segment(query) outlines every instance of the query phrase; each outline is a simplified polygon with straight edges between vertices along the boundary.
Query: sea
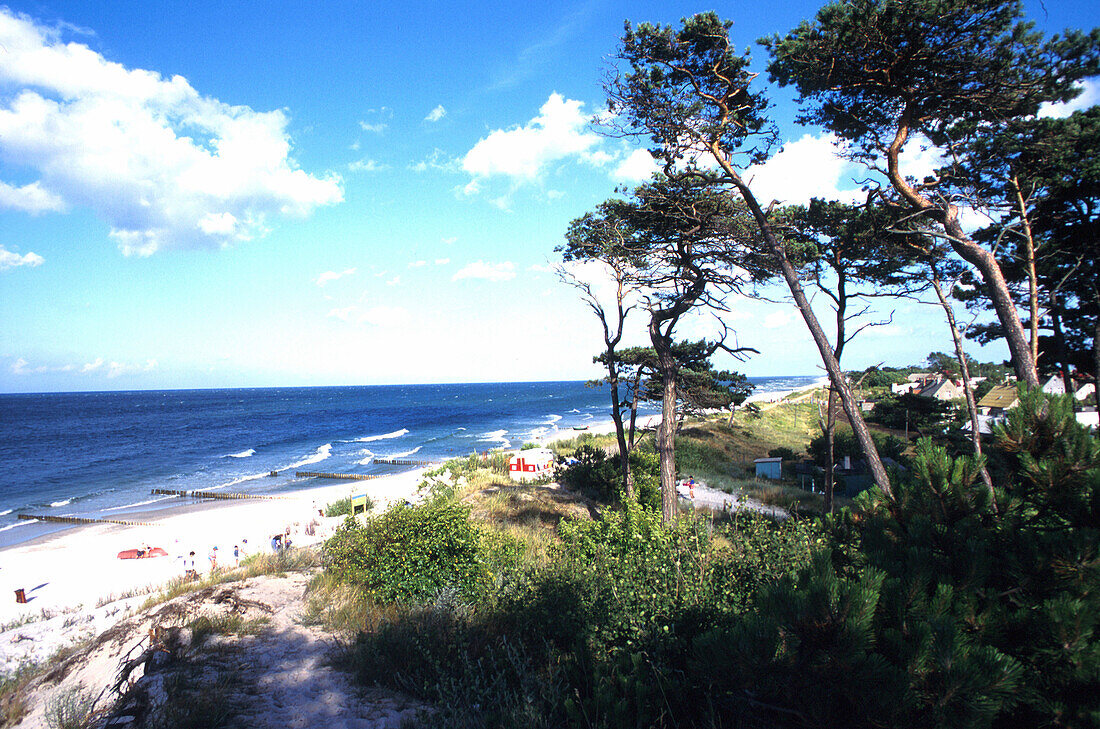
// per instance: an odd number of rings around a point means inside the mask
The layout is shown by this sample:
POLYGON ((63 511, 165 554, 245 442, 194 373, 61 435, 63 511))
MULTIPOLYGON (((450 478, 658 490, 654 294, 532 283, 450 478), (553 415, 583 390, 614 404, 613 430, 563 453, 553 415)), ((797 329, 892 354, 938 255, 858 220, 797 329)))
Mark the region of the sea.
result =
MULTIPOLYGON (((213 491, 262 495, 278 495, 333 482, 295 476, 296 472, 384 474, 411 467, 382 464, 380 460, 435 462, 496 448, 514 448, 563 431, 582 433, 589 426, 610 421, 609 393, 605 387, 591 387, 582 382, 536 382, 421 385, 93 392, 0 395, 0 549, 71 527, 51 522, 18 518, 20 514, 126 520, 133 515, 181 507, 192 500, 150 493, 155 489, 213 491)), ((750 377, 759 394, 812 385, 820 376, 750 377)), ((642 414, 659 412, 655 405, 642 414)))

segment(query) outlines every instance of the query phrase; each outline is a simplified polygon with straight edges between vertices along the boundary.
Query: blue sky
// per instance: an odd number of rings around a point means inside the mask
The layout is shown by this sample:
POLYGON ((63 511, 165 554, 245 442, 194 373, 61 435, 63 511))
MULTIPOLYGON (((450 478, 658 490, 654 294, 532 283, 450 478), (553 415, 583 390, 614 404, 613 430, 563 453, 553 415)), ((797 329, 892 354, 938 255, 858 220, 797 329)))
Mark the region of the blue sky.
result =
MULTIPOLYGON (((306 9, 299 3, 34 2, 0 6, 0 392, 572 379, 596 376, 590 357, 601 347, 595 319, 550 270, 569 221, 647 173, 638 147, 597 135, 585 123, 604 103, 601 81, 625 20, 669 23, 707 8, 735 21, 733 35, 742 46, 769 32, 783 32, 816 10, 815 3, 730 3, 724 6, 611 1, 567 4, 322 3, 306 9)), ((845 196, 859 187, 819 130, 797 128, 789 93, 774 91, 775 117, 782 125, 786 151, 755 174, 760 194, 797 203, 812 194, 845 196)), ((791 304, 734 299, 728 320, 741 342, 762 352, 737 368, 751 375, 816 373, 819 359, 791 304)), ((901 303, 890 326, 868 331, 850 346, 845 365, 906 364, 950 345, 939 314, 933 307, 901 303)), ((1100 7, 1081 2, 1030 4, 1034 19, 1047 31, 1100 24, 1100 7)), ((686 336, 704 336, 714 328, 703 317, 685 326, 686 336)), ((1001 359, 1003 348, 974 349, 982 359, 1001 359)), ((631 337, 644 342, 640 317, 631 337)))

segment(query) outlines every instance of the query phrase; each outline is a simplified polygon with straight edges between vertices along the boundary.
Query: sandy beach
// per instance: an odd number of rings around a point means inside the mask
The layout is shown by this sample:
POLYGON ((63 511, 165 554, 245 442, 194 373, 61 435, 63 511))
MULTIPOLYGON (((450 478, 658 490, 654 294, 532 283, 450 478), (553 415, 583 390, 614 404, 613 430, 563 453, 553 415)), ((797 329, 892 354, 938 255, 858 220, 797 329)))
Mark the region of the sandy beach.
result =
POLYGON ((244 556, 271 550, 271 537, 290 528, 293 545, 320 543, 343 519, 318 517, 318 509, 352 493, 368 493, 380 509, 392 502, 415 498, 424 468, 367 481, 327 483, 279 499, 212 502, 144 516, 151 526, 94 525, 78 527, 0 551, 0 625, 31 621, 0 633, 0 670, 14 668, 22 659, 41 660, 75 638, 105 629, 169 580, 181 576, 190 563, 189 552, 194 551, 195 570, 204 575, 210 571, 210 556, 216 546, 218 567, 234 566, 234 546, 241 548, 244 556), (164 548, 169 556, 144 559, 117 559, 117 552, 145 545, 164 548), (15 590, 23 589, 29 602, 20 605, 15 598, 15 590), (312 536, 305 529, 313 521, 312 536), (45 613, 48 620, 33 620, 45 613))

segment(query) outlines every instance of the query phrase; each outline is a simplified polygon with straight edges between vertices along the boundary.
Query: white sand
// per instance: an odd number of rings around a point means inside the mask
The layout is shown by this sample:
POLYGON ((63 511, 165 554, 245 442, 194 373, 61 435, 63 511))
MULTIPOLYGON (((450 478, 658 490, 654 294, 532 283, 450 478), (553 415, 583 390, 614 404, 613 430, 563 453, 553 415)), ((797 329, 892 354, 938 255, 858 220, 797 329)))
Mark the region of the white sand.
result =
MULTIPOLYGON (((342 519, 317 518, 317 509, 350 494, 368 493, 381 508, 395 500, 414 499, 423 469, 367 481, 350 481, 304 490, 282 499, 215 502, 180 513, 150 516, 151 526, 96 525, 76 528, 26 544, 0 549, 0 623, 7 623, 26 616, 95 607, 96 603, 109 597, 156 586, 182 574, 190 551, 195 551, 195 568, 204 575, 210 570, 209 554, 216 545, 219 566, 233 566, 234 545, 242 546, 245 555, 270 550, 270 537, 291 527, 293 544, 302 545, 318 542, 330 533, 342 519), (120 560, 116 553, 148 544, 168 551, 168 557, 120 560), (30 602, 16 604, 14 590, 23 588, 30 602), (304 533, 305 526, 316 518, 319 523, 312 538, 304 533)), ((0 640, 0 658, 5 647, 0 640)))

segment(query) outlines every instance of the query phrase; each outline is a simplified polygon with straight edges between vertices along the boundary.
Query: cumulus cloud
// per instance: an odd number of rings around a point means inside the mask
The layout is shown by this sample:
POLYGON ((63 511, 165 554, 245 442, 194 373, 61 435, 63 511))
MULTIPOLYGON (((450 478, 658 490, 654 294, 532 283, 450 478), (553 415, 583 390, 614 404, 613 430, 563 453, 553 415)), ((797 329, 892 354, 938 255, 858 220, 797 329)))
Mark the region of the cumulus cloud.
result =
POLYGON ((763 164, 750 167, 744 176, 748 180, 755 195, 763 205, 774 199, 789 204, 807 204, 812 197, 849 201, 856 201, 862 194, 851 176, 851 163, 842 157, 843 151, 835 137, 829 134, 818 136, 806 134, 801 139, 785 144, 780 152, 763 164))
POLYGON ((409 262, 408 267, 411 268, 419 268, 423 267, 427 265, 427 260, 416 260, 409 262))
POLYGON ((450 264, 450 258, 435 258, 435 264, 440 266, 450 264))
POLYGON ((162 248, 220 247, 267 234, 267 218, 282 215, 306 216, 318 206, 339 203, 344 197, 339 176, 316 177, 301 170, 292 157, 287 115, 282 111, 259 112, 200 95, 181 75, 166 78, 153 71, 127 68, 78 43, 62 41, 59 31, 36 24, 31 18, 0 8, 0 45, 5 51, 0 70, 0 88, 7 90, 0 105, 0 154, 9 164, 33 170, 40 179, 18 188, 6 183, 0 197, 6 205, 41 212, 72 206, 89 206, 110 225, 110 235, 125 254, 148 255, 162 248))
POLYGON ((1038 117, 1059 118, 1069 117, 1074 112, 1084 110, 1100 103, 1100 78, 1087 78, 1077 85, 1083 90, 1076 98, 1066 103, 1049 104, 1043 104, 1038 113, 1038 117))
POLYGON ((784 327, 794 322, 795 318, 794 313, 783 311, 776 311, 770 313, 765 316, 761 323, 762 326, 767 329, 774 329, 784 327))
POLYGON ((19 187, 12 186, 0 180, 0 208, 6 208, 18 210, 36 215, 46 212, 62 211, 66 208, 61 197, 43 188, 38 181, 19 187))
POLYGON ((479 260, 463 267, 452 276, 452 281, 467 279, 478 279, 496 282, 505 281, 515 278, 515 267, 512 262, 488 263, 479 260))
POLYGON ((425 121, 432 122, 436 122, 442 119, 447 113, 445 109, 442 105, 438 105, 433 109, 431 110, 425 118, 425 121))
POLYGON ((495 130, 475 144, 462 159, 462 169, 476 179, 498 176, 506 177, 517 183, 535 181, 552 163, 569 158, 574 158, 596 166, 605 164, 611 159, 608 154, 599 149, 603 139, 588 128, 588 116, 582 112, 583 102, 566 99, 558 93, 553 93, 539 110, 539 115, 523 126, 495 130))
POLYGON ((659 171, 659 166, 646 149, 635 150, 617 165, 611 174, 613 180, 625 182, 643 182, 649 180, 653 173, 659 171))
POLYGON ((433 170, 449 173, 456 173, 461 171, 461 161, 449 156, 443 149, 435 148, 426 158, 416 163, 410 164, 407 168, 415 172, 421 173, 433 170))
POLYGON ((354 275, 357 271, 357 268, 353 267, 339 272, 333 271, 327 271, 320 274, 318 276, 315 280, 316 285, 323 287, 329 282, 337 280, 346 276, 354 275))
POLYGON ((382 171, 388 169, 388 165, 381 163, 369 158, 363 158, 349 163, 348 168, 350 172, 371 172, 382 171))
POLYGON ((44 263, 44 259, 37 254, 30 252, 22 255, 8 250, 2 245, 0 245, 0 272, 6 271, 13 268, 25 266, 30 267, 36 267, 44 263))

